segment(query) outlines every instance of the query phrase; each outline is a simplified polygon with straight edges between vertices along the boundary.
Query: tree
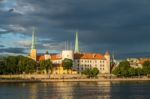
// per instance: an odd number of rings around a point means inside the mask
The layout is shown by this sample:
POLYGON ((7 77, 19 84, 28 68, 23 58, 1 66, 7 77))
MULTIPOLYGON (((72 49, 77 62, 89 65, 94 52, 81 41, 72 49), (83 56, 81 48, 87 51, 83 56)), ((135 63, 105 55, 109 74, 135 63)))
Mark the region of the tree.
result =
POLYGON ((68 69, 66 70, 72 69, 73 63, 74 62, 70 59, 65 58, 62 62, 62 67, 63 65, 64 69, 68 69))
POLYGON ((99 74, 99 70, 97 68, 93 68, 92 71, 93 77, 95 77, 99 74))
POLYGON ((143 69, 140 68, 136 68, 135 71, 137 76, 139 76, 143 75, 143 69))
POLYGON ((128 71, 131 67, 130 68, 130 63, 127 61, 122 61, 121 63, 120 61, 118 68, 117 66, 113 72, 113 74, 118 75, 116 76, 121 76, 128 77, 129 75, 129 71, 128 71))
POLYGON ((0 67, 1 68, 2 68, 0 71, 1 74, 20 74, 24 72, 29 73, 33 73, 36 69, 36 61, 33 60, 27 57, 21 56, 10 56, 3 58, 3 62, 4 63, 0 63, 1 64, 0 67))
POLYGON ((43 60, 41 61, 40 62, 40 68, 38 69, 42 70, 46 70, 46 73, 48 73, 50 69, 51 72, 52 70, 53 69, 51 60, 43 60))
POLYGON ((143 64, 143 74, 146 75, 150 74, 150 61, 145 61, 143 64))
POLYGON ((128 76, 131 76, 129 77, 134 76, 136 75, 136 70, 132 67, 128 69, 128 76))
POLYGON ((88 78, 93 77, 97 77, 98 73, 99 75, 99 70, 96 68, 90 69, 88 68, 84 70, 83 73, 83 74, 87 75, 88 78))

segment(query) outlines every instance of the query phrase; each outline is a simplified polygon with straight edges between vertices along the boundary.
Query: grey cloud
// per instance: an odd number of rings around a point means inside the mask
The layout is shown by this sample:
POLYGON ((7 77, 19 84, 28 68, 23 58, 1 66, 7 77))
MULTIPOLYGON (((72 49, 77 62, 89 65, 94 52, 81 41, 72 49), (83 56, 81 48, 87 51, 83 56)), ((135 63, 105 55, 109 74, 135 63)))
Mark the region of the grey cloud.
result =
MULTIPOLYGON (((124 54, 124 57, 128 55, 124 53, 128 53, 131 55, 135 56, 135 54, 130 54, 137 50, 141 56, 140 52, 147 52, 150 47, 147 46, 150 41, 149 36, 150 38, 150 19, 149 21, 150 14, 149 9, 150 11, 150 5, 149 7, 150 2, 147 0, 127 0, 123 1, 119 0, 80 0, 81 1, 75 0, 43 0, 45 1, 39 0, 17 0, 17 4, 15 8, 16 10, 25 12, 24 14, 20 14, 20 13, 16 11, 10 13, 10 12, 1 11, 0 20, 1 21, 0 25, 9 25, 13 24, 15 26, 21 27, 25 29, 25 31, 20 30, 23 33, 26 35, 31 35, 32 27, 36 27, 36 34, 39 39, 51 39, 47 41, 41 41, 38 48, 40 49, 44 49, 43 44, 57 42, 55 43, 62 42, 68 40, 74 42, 74 35, 76 31, 79 31, 79 39, 82 46, 83 51, 98 52, 103 52, 106 50, 111 50, 109 51, 116 50, 119 54, 118 55, 124 54), (26 5, 30 5, 34 10, 30 11, 29 9, 19 9, 20 7, 26 5), (138 48, 137 46, 142 46, 142 48, 138 48)), ((19 30, 5 27, 8 30, 13 30, 13 32, 17 32, 19 30)))
POLYGON ((0 48, 0 52, 2 53, 6 53, 4 52, 9 53, 13 53, 20 54, 18 53, 23 54, 25 53, 24 50, 26 49, 22 48, 0 48))

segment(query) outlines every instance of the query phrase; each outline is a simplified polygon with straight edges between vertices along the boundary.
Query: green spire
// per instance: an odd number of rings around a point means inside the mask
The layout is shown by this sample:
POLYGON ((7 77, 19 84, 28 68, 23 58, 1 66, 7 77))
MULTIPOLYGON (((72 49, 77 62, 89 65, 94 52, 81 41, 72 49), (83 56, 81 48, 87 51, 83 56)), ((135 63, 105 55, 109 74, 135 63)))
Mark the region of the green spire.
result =
POLYGON ((35 45, 35 29, 33 29, 32 36, 32 44, 31 49, 35 49, 36 48, 35 45))
POLYGON ((75 45, 75 53, 80 53, 79 47, 78 36, 78 32, 76 32, 75 45))

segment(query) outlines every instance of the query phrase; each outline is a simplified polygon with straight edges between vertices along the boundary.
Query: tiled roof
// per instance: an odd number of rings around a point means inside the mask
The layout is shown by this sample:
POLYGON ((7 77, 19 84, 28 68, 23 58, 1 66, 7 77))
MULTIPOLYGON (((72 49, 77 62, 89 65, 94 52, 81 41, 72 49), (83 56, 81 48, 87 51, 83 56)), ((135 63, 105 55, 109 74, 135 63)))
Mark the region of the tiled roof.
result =
POLYGON ((44 55, 40 55, 42 56, 37 56, 37 60, 40 61, 45 60, 45 59, 44 55))
MULTIPOLYGON (((51 56, 51 60, 58 60, 62 58, 58 55, 49 55, 51 56)), ((37 56, 37 59, 38 61, 45 60, 45 56, 43 55, 39 55, 41 56, 37 56)))
POLYGON ((150 61, 150 58, 140 58, 139 61, 140 64, 144 64, 145 61, 150 61))
MULTIPOLYGON (((74 54, 74 59, 93 59, 106 60, 104 56, 105 55, 99 54, 87 53, 79 54, 75 53, 77 54, 74 54)), ((58 55, 51 55, 51 60, 59 60, 62 58, 58 55)), ((45 60, 45 56, 43 55, 39 56, 37 58, 38 61, 45 60)))
POLYGON ((100 54, 86 53, 82 54, 74 54, 74 58, 77 59, 93 59, 106 60, 104 56, 100 54))
POLYGON ((60 60, 62 58, 58 55, 51 55, 51 60, 60 60))

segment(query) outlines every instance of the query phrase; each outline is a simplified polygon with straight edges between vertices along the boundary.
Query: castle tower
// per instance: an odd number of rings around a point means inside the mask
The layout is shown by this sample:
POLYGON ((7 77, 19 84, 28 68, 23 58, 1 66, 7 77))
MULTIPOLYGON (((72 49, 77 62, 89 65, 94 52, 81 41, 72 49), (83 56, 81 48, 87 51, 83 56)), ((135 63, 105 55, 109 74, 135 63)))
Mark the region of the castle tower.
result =
POLYGON ((36 61, 37 53, 36 47, 35 44, 35 30, 33 30, 32 35, 32 42, 30 54, 30 58, 31 58, 36 61))
POLYGON ((106 64, 107 68, 106 66, 106 72, 109 73, 110 73, 110 55, 108 51, 106 51, 104 55, 104 57, 105 57, 107 61, 106 60, 106 64))
POLYGON ((75 43, 75 48, 74 52, 76 53, 80 53, 79 47, 78 36, 78 32, 76 32, 75 43))

